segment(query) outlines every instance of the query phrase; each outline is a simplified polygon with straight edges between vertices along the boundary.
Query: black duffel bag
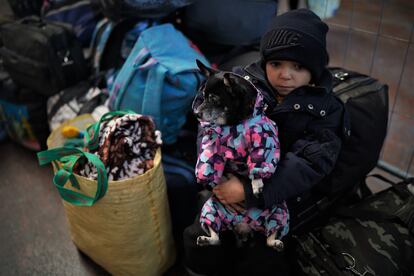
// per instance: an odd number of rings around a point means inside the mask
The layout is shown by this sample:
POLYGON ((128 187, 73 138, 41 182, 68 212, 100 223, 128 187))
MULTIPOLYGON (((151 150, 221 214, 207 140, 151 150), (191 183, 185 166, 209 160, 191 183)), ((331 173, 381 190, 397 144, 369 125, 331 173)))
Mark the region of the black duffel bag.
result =
POLYGON ((45 22, 34 16, 25 18, 15 22, 5 24, 0 27, 0 37, 3 45, 0 49, 0 53, 3 59, 5 68, 9 73, 11 77, 19 86, 28 88, 42 95, 49 96, 54 94, 84 79, 88 76, 87 66, 84 58, 80 42, 75 37, 72 30, 69 26, 59 23, 53 22, 45 22))

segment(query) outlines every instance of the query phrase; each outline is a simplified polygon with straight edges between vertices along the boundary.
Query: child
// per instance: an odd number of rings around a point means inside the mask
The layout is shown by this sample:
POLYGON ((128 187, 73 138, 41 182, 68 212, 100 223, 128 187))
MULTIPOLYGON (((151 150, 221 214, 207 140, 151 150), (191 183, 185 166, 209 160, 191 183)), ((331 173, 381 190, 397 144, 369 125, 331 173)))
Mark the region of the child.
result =
MULTIPOLYGON (((266 113, 279 127, 279 137, 281 148, 281 158, 275 173, 270 179, 265 180, 262 196, 258 198, 253 195, 251 187, 245 179, 233 176, 213 190, 217 198, 224 204, 234 204, 244 201, 247 207, 267 208, 284 200, 288 200, 288 207, 292 216, 291 224, 295 225, 295 211, 304 200, 315 203, 322 195, 315 196, 312 188, 322 184, 334 167, 341 145, 341 138, 348 132, 344 122, 344 106, 332 93, 332 78, 327 68, 329 58, 326 48, 326 34, 329 27, 316 15, 305 8, 288 12, 274 18, 267 33, 261 38, 261 60, 242 69, 236 69, 237 73, 252 81, 262 92, 268 105, 266 113)), ((185 262, 189 270, 201 273, 216 272, 230 266, 235 261, 234 275, 240 273, 249 274, 281 275, 282 256, 268 250, 259 248, 247 250, 230 250, 223 245, 222 250, 214 252, 188 246, 189 242, 185 246, 185 262), (238 260, 244 258, 244 265, 238 260)), ((196 226, 192 225, 184 231, 184 242, 196 238, 196 226)))

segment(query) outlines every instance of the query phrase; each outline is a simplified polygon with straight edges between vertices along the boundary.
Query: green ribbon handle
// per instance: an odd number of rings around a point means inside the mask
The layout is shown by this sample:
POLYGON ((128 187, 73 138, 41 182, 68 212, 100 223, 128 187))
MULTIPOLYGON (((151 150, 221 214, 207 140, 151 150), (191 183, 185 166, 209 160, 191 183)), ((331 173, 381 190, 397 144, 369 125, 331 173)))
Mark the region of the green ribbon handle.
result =
POLYGON ((101 123, 112 118, 112 117, 120 115, 122 116, 128 114, 136 114, 136 112, 129 110, 122 110, 120 111, 115 111, 109 112, 103 115, 98 122, 95 123, 88 127, 85 133, 85 143, 86 147, 90 150, 94 150, 98 148, 99 144, 99 135, 100 127, 101 123))
POLYGON ((97 201, 105 195, 108 187, 108 181, 105 167, 99 157, 95 155, 76 148, 66 147, 59 147, 37 153, 39 164, 44 165, 53 162, 59 161, 60 165, 53 179, 53 183, 57 188, 62 199, 76 206, 92 206, 97 201), (97 189, 94 197, 91 197, 64 187, 64 186, 69 180, 73 188, 80 190, 80 186, 73 173, 73 168, 80 158, 85 158, 97 168, 97 189))

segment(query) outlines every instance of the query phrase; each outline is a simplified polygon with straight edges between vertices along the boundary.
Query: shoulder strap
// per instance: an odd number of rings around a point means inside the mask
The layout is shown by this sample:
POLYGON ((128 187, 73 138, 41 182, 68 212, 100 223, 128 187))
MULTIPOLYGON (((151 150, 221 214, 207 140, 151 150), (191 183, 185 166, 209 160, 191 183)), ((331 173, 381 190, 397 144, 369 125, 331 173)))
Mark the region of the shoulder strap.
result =
MULTIPOLYGON (((102 55, 109 39, 111 34, 114 27, 114 23, 110 21, 104 21, 100 27, 105 29, 102 32, 101 36, 99 37, 99 41, 95 41, 96 49, 94 49, 94 52, 92 57, 93 67, 96 73, 100 72, 100 66, 102 55)), ((96 40, 96 36, 92 39, 96 40)))
POLYGON ((112 117, 120 115, 121 116, 127 114, 135 114, 135 112, 129 110, 125 110, 123 111, 115 111, 109 112, 103 115, 98 122, 95 123, 88 127, 86 132, 85 133, 85 146, 90 150, 95 150, 99 145, 99 135, 100 127, 102 123, 103 122, 112 118, 112 117))
POLYGON ((77 206, 92 206, 97 201, 105 195, 108 185, 106 170, 104 165, 98 156, 81 150, 76 148, 64 147, 60 147, 40 152, 37 154, 40 166, 53 162, 56 166, 57 170, 53 179, 53 183, 57 188, 63 200, 77 206), (69 180, 73 188, 80 190, 80 186, 73 173, 73 169, 75 165, 81 158, 85 158, 97 168, 98 175, 97 180, 97 189, 95 195, 92 197, 85 195, 81 193, 65 187, 65 185, 69 180), (56 163, 57 160, 59 164, 56 163))
POLYGON ((392 214, 370 209, 370 210, 352 207, 340 207, 335 210, 335 214, 343 217, 363 219, 364 220, 373 220, 379 222, 392 222, 400 224, 408 228, 413 235, 414 233, 414 194, 407 189, 408 185, 414 185, 414 178, 408 178, 400 182, 395 183, 383 176, 379 175, 370 175, 378 178, 392 185, 391 189, 392 189, 404 200, 404 204, 394 213, 392 214))
POLYGON ((150 116, 154 119, 156 125, 159 130, 162 126, 161 115, 161 102, 163 91, 165 75, 166 75, 167 69, 163 66, 159 64, 159 65, 153 67, 149 70, 143 97, 142 110, 142 114, 150 116))
POLYGON ((151 55, 150 51, 146 48, 139 49, 134 47, 133 51, 125 63, 131 66, 123 66, 117 78, 111 94, 110 102, 112 102, 112 106, 116 109, 119 109, 121 100, 128 89, 129 84, 134 76, 134 72, 147 70, 148 72, 145 82, 146 83, 141 104, 142 110, 138 111, 139 113, 153 117, 158 129, 161 127, 161 98, 163 91, 165 77, 167 70, 167 68, 158 63, 151 55))

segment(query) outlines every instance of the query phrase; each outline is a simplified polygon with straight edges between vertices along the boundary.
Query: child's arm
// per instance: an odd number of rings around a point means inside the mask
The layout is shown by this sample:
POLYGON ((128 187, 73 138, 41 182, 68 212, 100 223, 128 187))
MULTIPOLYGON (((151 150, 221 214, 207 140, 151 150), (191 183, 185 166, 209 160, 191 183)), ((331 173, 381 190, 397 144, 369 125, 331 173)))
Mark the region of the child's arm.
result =
MULTIPOLYGON (((339 155, 342 141, 337 135, 335 130, 340 129, 340 124, 335 128, 328 127, 322 128, 317 128, 317 132, 307 135, 300 139, 292 146, 290 150, 280 162, 278 169, 272 177, 265 182, 265 188, 263 193, 264 203, 266 207, 285 200, 296 197, 305 192, 308 191, 318 183, 332 171, 339 155)), ((321 123, 315 120, 314 124, 321 123)))
POLYGON ((279 163, 275 173, 270 179, 264 179, 263 202, 258 202, 244 181, 244 187, 247 206, 258 206, 270 207, 285 200, 296 197, 309 190, 318 183, 332 171, 340 151, 341 145, 340 132, 342 128, 343 108, 340 104, 333 109, 326 115, 330 120, 324 118, 316 119, 309 124, 308 128, 309 132, 296 142, 286 153, 279 163))

